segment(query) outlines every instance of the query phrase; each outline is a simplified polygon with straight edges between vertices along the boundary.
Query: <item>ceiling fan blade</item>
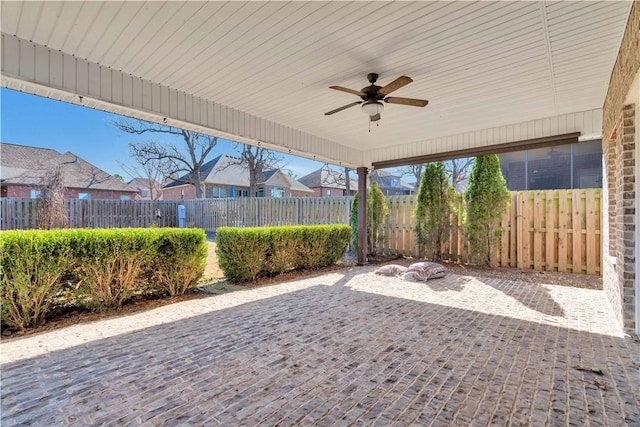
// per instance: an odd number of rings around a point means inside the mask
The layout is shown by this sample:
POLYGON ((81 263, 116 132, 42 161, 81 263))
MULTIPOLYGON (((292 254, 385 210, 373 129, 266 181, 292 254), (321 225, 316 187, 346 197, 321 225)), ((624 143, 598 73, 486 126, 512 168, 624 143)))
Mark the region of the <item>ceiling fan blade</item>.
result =
POLYGON ((400 77, 391 82, 378 90, 378 94, 384 96, 414 81, 410 77, 404 76, 400 76, 400 77))
POLYGON ((339 86, 330 86, 329 88, 336 90, 345 92, 359 96, 366 96, 365 94, 359 91, 343 87, 339 86))
POLYGON ((357 101, 338 108, 331 111, 325 113, 325 115, 331 115, 335 113, 339 112, 346 109, 362 103, 364 101, 357 101))
POLYGON ((383 100, 388 103, 400 104, 420 107, 424 107, 428 104, 428 100, 414 99, 410 98, 392 97, 388 97, 383 100))

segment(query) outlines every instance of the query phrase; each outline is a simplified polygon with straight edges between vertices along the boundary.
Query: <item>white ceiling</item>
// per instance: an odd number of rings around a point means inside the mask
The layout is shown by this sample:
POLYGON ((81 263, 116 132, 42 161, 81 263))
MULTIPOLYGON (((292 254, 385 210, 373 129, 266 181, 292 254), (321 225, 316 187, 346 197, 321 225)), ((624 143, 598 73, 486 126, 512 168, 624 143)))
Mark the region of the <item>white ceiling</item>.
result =
MULTIPOLYGON (((452 135, 577 113, 601 108, 632 2, 146 2, 1 2, 1 28, 3 33, 208 100, 362 151, 380 150, 452 135), (366 75, 371 72, 379 73, 381 86, 401 75, 411 76, 415 82, 394 92, 393 96, 429 99, 429 105, 424 108, 387 104, 381 121, 368 132, 368 119, 357 106, 328 117, 322 113, 357 100, 356 96, 328 89, 331 84, 357 89, 367 86, 366 75)), ((390 156, 402 155, 402 151, 388 150, 390 156)))

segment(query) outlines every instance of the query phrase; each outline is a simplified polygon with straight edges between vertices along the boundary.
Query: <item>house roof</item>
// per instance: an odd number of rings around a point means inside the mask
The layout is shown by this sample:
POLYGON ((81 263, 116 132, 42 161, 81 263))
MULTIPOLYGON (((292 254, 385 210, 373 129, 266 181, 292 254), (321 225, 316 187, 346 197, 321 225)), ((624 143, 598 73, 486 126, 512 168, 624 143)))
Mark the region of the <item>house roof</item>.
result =
MULTIPOLYGON (((149 181, 147 178, 138 177, 131 179, 127 184, 138 189, 148 190, 149 186, 149 181)), ((159 182, 155 181, 154 183, 154 187, 159 188, 162 186, 159 182)))
POLYGON ((268 170, 263 172, 262 177, 260 184, 268 185, 273 186, 281 186, 288 187, 292 190, 302 192, 313 193, 313 190, 308 187, 297 180, 290 177, 279 169, 274 169, 272 170, 268 170))
MULTIPOLYGON (((239 164, 240 159, 226 154, 223 154, 205 163, 200 169, 201 181, 207 184, 222 185, 232 185, 244 187, 249 187, 249 180, 245 168, 239 164)), ((181 176, 177 179, 166 184, 164 188, 178 187, 185 185, 191 185, 193 181, 191 172, 181 176)))
POLYGON ((385 170, 376 170, 371 173, 371 180, 377 181, 380 187, 387 188, 399 188, 396 186, 388 185, 388 178, 395 178, 399 180, 399 187, 409 190, 414 190, 414 185, 408 183, 402 180, 400 176, 385 170))
MULTIPOLYGON (((200 172, 202 182, 206 184, 217 185, 231 185, 241 187, 249 187, 249 175, 247 169, 239 163, 240 158, 223 154, 202 165, 200 172)), ((284 184, 294 190, 306 192, 314 192, 295 180, 291 179, 278 169, 271 169, 262 172, 262 175, 258 179, 258 183, 272 185, 269 181, 273 179, 277 176, 285 180, 284 184)), ((164 188, 178 187, 192 184, 191 173, 182 176, 164 186, 164 188)))
MULTIPOLYGON (((329 188, 344 189, 346 188, 344 172, 337 171, 325 168, 321 168, 297 180, 310 188, 329 188)), ((350 181, 350 188, 353 192, 358 190, 357 179, 352 178, 350 181)))
POLYGON ((3 184, 39 186, 45 184, 49 173, 58 167, 62 168, 64 186, 68 188, 106 190, 125 192, 138 192, 135 188, 121 181, 74 154, 70 152, 62 154, 55 150, 7 143, 0 143, 0 179, 3 184))

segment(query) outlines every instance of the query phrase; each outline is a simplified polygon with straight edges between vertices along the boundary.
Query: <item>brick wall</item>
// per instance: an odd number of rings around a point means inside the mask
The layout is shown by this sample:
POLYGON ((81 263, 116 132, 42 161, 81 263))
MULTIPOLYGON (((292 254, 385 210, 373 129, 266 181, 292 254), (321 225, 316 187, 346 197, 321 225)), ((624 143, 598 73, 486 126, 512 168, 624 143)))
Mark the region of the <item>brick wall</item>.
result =
MULTIPOLYGON (((66 189, 64 196, 67 199, 77 199, 80 192, 81 193, 87 193, 90 195, 90 199, 95 200, 120 200, 121 196, 124 195, 128 196, 133 200, 137 193, 133 192, 126 192, 106 190, 84 189, 66 189)), ((40 190, 40 188, 36 187, 13 185, 6 185, 6 197, 13 198, 31 198, 31 190, 40 190)), ((3 192, 3 197, 5 196, 3 192)))
POLYGON ((306 196, 307 195, 313 197, 333 197, 344 196, 345 190, 343 189, 335 188, 319 187, 311 188, 314 190, 314 194, 309 193, 305 193, 300 195, 306 196), (330 192, 330 195, 327 193, 330 192))
POLYGON ((195 186, 191 185, 182 185, 182 186, 166 188, 163 189, 163 200, 182 200, 181 191, 184 191, 184 200, 192 200, 196 199, 195 186))
POLYGON ((603 110, 603 152, 604 156, 603 189, 604 210, 603 221, 604 260, 603 265, 603 286, 620 323, 627 332, 635 330, 635 309, 638 297, 635 293, 635 261, 636 216, 635 205, 636 179, 635 174, 636 151, 635 147, 636 135, 636 110, 638 106, 634 104, 625 104, 625 99, 640 68, 640 2, 634 2, 611 78, 603 110))

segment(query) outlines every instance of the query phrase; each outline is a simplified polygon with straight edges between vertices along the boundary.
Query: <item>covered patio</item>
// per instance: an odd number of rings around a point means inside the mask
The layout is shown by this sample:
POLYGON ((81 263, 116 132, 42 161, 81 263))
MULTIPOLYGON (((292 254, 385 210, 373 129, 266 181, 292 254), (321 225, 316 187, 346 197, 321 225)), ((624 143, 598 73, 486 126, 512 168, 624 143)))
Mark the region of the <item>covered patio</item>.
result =
POLYGON ((422 284, 374 275, 372 266, 353 268, 280 284, 174 304, 149 311, 47 332, 2 344, 2 425, 314 425, 322 426, 369 425, 638 425, 640 421, 640 379, 624 343, 624 337, 603 291, 454 274, 422 284))
MULTIPOLYGON (((2 344, 2 425, 32 424, 122 425, 126 424, 295 425, 431 425, 639 425, 639 377, 623 341, 626 334, 640 333, 637 220, 640 198, 635 198, 640 164, 636 156, 640 115, 640 3, 627 2, 4 2, 2 8, 1 86, 358 169, 361 195, 370 169, 499 151, 602 139, 604 158, 603 291, 452 275, 424 285, 376 277, 367 266, 308 279, 182 303, 144 313, 71 327, 2 344), (328 89, 332 84, 360 91, 368 73, 379 73, 382 86, 405 74, 414 80, 393 95, 430 100, 427 108, 387 105, 379 121, 373 122, 354 107, 326 117, 323 113, 357 100, 353 95, 328 89)), ((364 197, 360 197, 359 263, 364 265, 364 197)))
MULTIPOLYGON (((358 170, 361 195, 370 169, 584 141, 603 142, 603 246, 604 286, 619 324, 629 333, 640 333, 640 315, 636 227, 640 200, 635 195, 639 164, 636 160, 636 123, 640 114, 640 55, 640 8, 637 2, 213 2, 2 2, 2 86, 12 89, 273 149, 358 170), (392 97, 428 99, 426 108, 389 103, 375 122, 361 112, 358 97, 369 73, 377 73, 379 86, 393 85, 392 97), (344 106, 351 106, 332 115, 323 114, 344 106), (330 89, 337 85, 349 91, 330 89)), ((360 197, 358 263, 365 264, 365 197, 360 197)))

